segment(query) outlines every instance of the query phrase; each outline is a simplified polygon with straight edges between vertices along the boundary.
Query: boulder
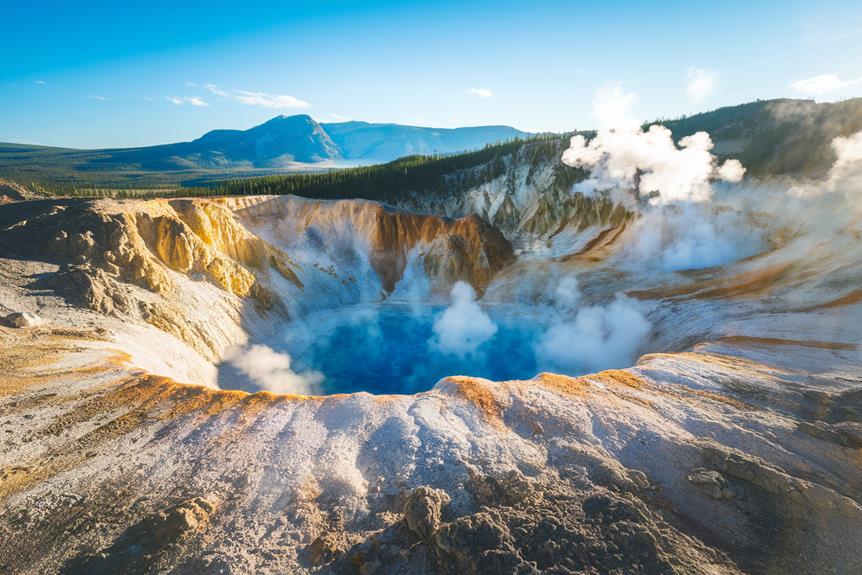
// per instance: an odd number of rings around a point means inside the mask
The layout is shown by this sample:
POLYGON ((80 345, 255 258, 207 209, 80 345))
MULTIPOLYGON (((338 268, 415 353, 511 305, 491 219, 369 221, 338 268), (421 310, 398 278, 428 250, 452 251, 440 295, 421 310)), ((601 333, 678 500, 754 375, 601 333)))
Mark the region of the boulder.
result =
POLYGON ((404 518, 408 528, 421 538, 429 538, 441 525, 443 506, 450 502, 449 496, 443 491, 423 486, 414 490, 407 499, 404 508, 404 518))
POLYGON ((31 328, 39 326, 45 323, 43 319, 36 315, 28 312, 14 312, 4 317, 4 322, 11 327, 22 328, 31 328))
POLYGON ((703 468, 694 468, 687 476, 687 480, 696 486, 708 496, 714 499, 719 499, 728 498, 729 492, 725 490, 726 481, 722 474, 716 471, 703 468))

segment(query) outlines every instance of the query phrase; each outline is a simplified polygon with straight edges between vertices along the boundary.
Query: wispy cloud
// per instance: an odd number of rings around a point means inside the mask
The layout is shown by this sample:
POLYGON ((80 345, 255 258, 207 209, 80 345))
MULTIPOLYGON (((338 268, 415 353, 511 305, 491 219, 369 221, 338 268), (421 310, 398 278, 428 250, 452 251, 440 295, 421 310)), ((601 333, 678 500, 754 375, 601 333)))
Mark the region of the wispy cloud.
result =
POLYGON ((99 101, 107 101, 108 99, 107 97, 99 95, 89 95, 88 98, 99 101))
POLYGON ((40 85, 45 85, 46 83, 46 81, 44 80, 37 80, 36 79, 35 84, 40 85))
POLYGON ((812 48, 816 48, 854 38, 862 35, 862 28, 856 29, 837 34, 826 36, 814 41, 808 42, 808 47, 812 48))
POLYGON ((192 106, 200 107, 204 107, 209 106, 209 103, 199 97, 193 96, 188 97, 172 96, 166 96, 167 100, 172 103, 180 106, 188 104, 192 106))
POLYGON ((862 84, 862 78, 843 80, 832 74, 821 74, 794 82, 790 86, 794 91, 818 96, 862 84))
POLYGON ((247 105, 278 109, 309 108, 310 104, 293 96, 244 90, 228 90, 222 89, 213 84, 208 84, 204 87, 212 94, 227 100, 238 102, 247 105))
POLYGON ((479 98, 486 99, 493 98, 494 94, 491 89, 485 88, 471 88, 467 91, 468 94, 479 98))
POLYGON ((249 105, 263 106, 269 108, 305 108, 310 107, 308 103, 288 95, 269 94, 260 92, 242 91, 235 91, 233 99, 242 103, 249 105))
POLYGON ((719 78, 719 73, 714 70, 692 66, 687 70, 686 92, 690 99, 695 102, 701 102, 710 96, 714 91, 717 85, 719 78))
POLYGON ((193 82, 189 81, 186 81, 185 84, 186 86, 194 88, 195 87, 197 87, 197 84, 193 82))
POLYGON ((209 92, 217 96, 225 98, 229 98, 229 93, 226 91, 219 88, 213 84, 208 84, 204 86, 209 92))

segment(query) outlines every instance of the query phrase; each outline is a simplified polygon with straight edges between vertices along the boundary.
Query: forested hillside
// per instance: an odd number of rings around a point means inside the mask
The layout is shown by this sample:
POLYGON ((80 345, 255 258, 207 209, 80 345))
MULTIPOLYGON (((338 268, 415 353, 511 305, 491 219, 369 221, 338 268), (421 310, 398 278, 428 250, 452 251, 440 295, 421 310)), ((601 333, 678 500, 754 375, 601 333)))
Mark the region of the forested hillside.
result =
MULTIPOLYGON (((495 179, 506 173, 509 160, 515 155, 532 170, 541 165, 552 165, 555 175, 552 186, 571 186, 582 174, 563 165, 559 160, 571 134, 546 134, 485 145, 481 150, 459 154, 410 155, 388 163, 341 169, 330 169, 273 175, 271 170, 238 171, 231 168, 144 173, 140 168, 119 168, 117 174, 77 170, 74 166, 77 151, 45 148, 38 151, 45 160, 33 160, 28 147, 9 145, 0 148, 0 176, 34 190, 61 195, 110 195, 121 196, 253 194, 294 194, 309 197, 332 198, 365 198, 397 203, 408 194, 430 195, 468 190, 495 179), (47 176, 39 171, 39 161, 48 161, 54 166, 47 176)), ((794 174, 815 177, 827 171, 836 158, 830 144, 835 137, 846 136, 862 130, 862 102, 861 98, 834 103, 784 99, 752 102, 685 117, 656 121, 671 129, 677 140, 698 131, 709 132, 715 143, 715 153, 722 159, 731 157, 740 159, 752 177, 766 177, 794 174)), ((246 144, 238 144, 231 133, 213 132, 200 139, 206 142, 230 140, 241 150, 250 150, 254 147, 245 131, 246 144)), ((364 126, 379 126, 353 122, 327 126, 340 126, 339 137, 364 126)), ((327 149, 337 139, 321 141, 311 154, 327 149)), ((317 133, 315 125, 308 124, 312 133, 317 133)))
MULTIPOLYGON (((309 197, 330 198, 364 198, 397 203, 407 194, 432 195, 443 193, 451 194, 478 187, 505 174, 509 160, 515 153, 531 170, 548 163, 555 165, 552 187, 570 186, 582 176, 581 172, 563 165, 559 159, 568 142, 568 135, 544 135, 487 147, 480 151, 454 156, 411 156, 387 164, 316 174, 301 174, 237 180, 213 186, 221 192, 228 194, 292 194, 309 197)), ((862 98, 833 104, 821 104, 804 100, 783 100, 759 101, 676 119, 658 121, 670 129, 677 140, 698 131, 710 132, 715 144, 715 152, 722 159, 733 157, 741 160, 751 176, 764 177, 792 174, 816 176, 828 170, 836 158, 830 144, 835 137, 849 135, 862 129, 862 98)))

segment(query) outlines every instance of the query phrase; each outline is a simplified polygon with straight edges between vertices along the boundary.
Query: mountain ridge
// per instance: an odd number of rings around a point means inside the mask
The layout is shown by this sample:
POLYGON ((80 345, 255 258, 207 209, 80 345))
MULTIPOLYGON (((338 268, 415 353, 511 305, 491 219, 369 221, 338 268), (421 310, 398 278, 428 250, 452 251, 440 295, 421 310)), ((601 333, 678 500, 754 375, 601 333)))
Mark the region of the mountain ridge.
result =
POLYGON ((288 169, 299 164, 314 166, 342 161, 383 162, 418 153, 456 153, 482 147, 487 144, 530 135, 509 126, 481 126, 450 129, 364 122, 319 123, 307 114, 280 115, 245 130, 231 129, 210 130, 194 140, 141 147, 85 150, 14 144, 1 144, 5 151, 13 150, 19 153, 46 154, 58 156, 73 163, 78 171, 118 170, 169 171, 227 169, 288 169))

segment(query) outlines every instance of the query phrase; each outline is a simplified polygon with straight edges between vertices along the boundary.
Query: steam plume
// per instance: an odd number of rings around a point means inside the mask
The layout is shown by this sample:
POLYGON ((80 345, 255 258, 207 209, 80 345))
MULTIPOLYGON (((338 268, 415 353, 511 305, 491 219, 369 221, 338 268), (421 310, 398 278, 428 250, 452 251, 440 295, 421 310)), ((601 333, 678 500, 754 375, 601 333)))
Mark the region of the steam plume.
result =
POLYGON ((431 345, 443 353, 456 355, 462 357, 475 353, 480 346, 494 336, 498 328, 488 315, 480 307, 476 302, 476 293, 470 284, 459 280, 453 286, 450 293, 452 303, 435 321, 433 325, 434 336, 431 345))
POLYGON ((321 373, 314 371, 302 373, 296 373, 291 368, 291 357, 285 353, 280 353, 265 345, 257 344, 244 351, 239 345, 228 349, 225 355, 225 360, 244 374, 256 385, 262 390, 275 393, 308 395, 319 392, 319 384, 325 379, 321 373))
POLYGON ((588 142, 582 134, 571 138, 570 148, 563 153, 562 160, 566 165, 590 170, 590 178, 576 185, 575 190, 590 195, 602 192, 610 193, 615 200, 630 206, 634 205, 634 200, 646 198, 651 205, 665 205, 682 202, 706 202, 713 196, 710 181, 715 179, 737 182, 742 179, 745 169, 737 160, 728 160, 720 166, 712 152, 713 144, 707 132, 698 132, 681 139, 678 147, 669 128, 654 124, 645 131, 628 113, 628 109, 635 100, 633 95, 624 93, 620 87, 599 91, 593 111, 601 128, 595 137, 588 142))
POLYGON ((647 261, 665 270, 691 269, 719 265, 756 252, 762 246, 759 237, 752 237, 750 224, 738 212, 713 210, 714 181, 741 182, 746 170, 738 160, 730 159, 720 163, 712 152, 713 142, 707 132, 698 132, 681 139, 677 145, 670 130, 660 125, 652 125, 645 131, 627 110, 636 100, 635 96, 624 92, 617 86, 598 91, 594 108, 597 123, 602 127, 589 143, 582 134, 571 138, 571 147, 564 152, 562 161, 568 165, 589 170, 591 175, 573 189, 589 196, 604 194, 641 215, 632 226, 637 237, 628 252, 638 267, 647 261))
POLYGON ((605 369, 630 365, 652 326, 638 308, 637 302, 618 293, 616 297, 607 307, 597 306, 583 307, 579 309, 573 321, 556 323, 541 338, 536 347, 537 362, 547 369, 575 373, 593 372, 605 369))

